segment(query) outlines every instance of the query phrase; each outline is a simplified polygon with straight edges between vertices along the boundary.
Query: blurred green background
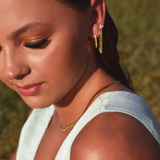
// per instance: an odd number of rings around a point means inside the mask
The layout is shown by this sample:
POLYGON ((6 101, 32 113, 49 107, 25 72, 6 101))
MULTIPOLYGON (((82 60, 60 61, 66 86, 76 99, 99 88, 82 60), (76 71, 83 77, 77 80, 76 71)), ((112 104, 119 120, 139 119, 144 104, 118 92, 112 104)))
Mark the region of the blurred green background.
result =
MULTIPOLYGON (((160 12, 160 1, 158 0, 107 0, 106 3, 109 11, 112 17, 115 22, 119 32, 119 43, 118 48, 121 58, 121 64, 129 70, 134 87, 136 93, 142 97, 148 102, 160 123, 160 94, 159 90, 160 84, 160 22, 159 18, 160 12)), ((29 107, 27 107, 17 94, 1 83, 0 84, 0 160, 9 160, 16 148, 20 131, 22 126, 26 119, 29 111, 29 107)))

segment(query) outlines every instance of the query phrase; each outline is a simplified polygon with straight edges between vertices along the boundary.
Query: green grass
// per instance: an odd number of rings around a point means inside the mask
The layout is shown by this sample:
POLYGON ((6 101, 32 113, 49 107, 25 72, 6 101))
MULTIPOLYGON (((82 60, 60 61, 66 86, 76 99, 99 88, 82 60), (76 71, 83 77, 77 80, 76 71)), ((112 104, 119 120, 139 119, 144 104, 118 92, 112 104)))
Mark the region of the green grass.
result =
POLYGON ((116 1, 107 0, 107 5, 110 12, 115 22, 119 32, 119 42, 118 49, 121 56, 121 63, 128 69, 131 76, 136 93, 145 99, 149 104, 160 122, 160 94, 159 90, 160 86, 160 30, 160 23, 159 19, 160 11, 160 1, 156 0, 136 0, 132 1, 122 0, 114 0, 116 1))
MULTIPOLYGON (((121 63, 129 70, 134 86, 136 93, 145 99, 149 104, 160 122, 160 94, 159 90, 160 82, 160 23, 159 19, 160 11, 160 1, 156 0, 134 0, 130 1, 126 0, 106 0, 108 9, 112 16, 117 26, 119 33, 119 42, 118 49, 121 56, 121 63)), ((14 151, 17 145, 19 134, 22 126, 28 114, 29 109, 20 98, 16 93, 10 90, 4 85, 0 84, 0 160, 8 160, 14 151)))
POLYGON ((26 106, 19 96, 15 92, 10 90, 7 86, 1 84, 0 82, 0 160, 8 160, 11 156, 15 150, 16 149, 19 136, 19 135, 21 128, 27 117, 29 109, 30 108, 26 106))

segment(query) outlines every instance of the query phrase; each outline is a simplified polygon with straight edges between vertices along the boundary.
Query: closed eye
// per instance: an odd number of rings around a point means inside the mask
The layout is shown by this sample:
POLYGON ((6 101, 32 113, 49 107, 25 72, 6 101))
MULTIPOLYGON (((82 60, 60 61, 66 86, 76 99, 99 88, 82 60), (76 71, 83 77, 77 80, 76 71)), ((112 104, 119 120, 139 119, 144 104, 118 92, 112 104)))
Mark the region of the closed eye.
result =
POLYGON ((42 49, 46 47, 50 42, 48 39, 49 38, 46 38, 38 42, 34 43, 25 43, 24 46, 28 48, 35 49, 42 49))

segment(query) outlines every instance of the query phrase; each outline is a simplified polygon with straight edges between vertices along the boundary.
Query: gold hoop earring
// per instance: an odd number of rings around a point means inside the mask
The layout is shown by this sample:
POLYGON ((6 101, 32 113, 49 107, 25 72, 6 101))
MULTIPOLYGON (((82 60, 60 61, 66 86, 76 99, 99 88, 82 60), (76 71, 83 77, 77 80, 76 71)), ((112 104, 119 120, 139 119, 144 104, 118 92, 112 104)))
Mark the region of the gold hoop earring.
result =
POLYGON ((103 35, 102 30, 104 26, 102 25, 100 25, 99 38, 98 37, 99 43, 99 51, 102 55, 103 51, 103 35))
POLYGON ((95 48, 98 48, 97 37, 98 36, 94 35, 95 39, 94 37, 94 42, 95 48))

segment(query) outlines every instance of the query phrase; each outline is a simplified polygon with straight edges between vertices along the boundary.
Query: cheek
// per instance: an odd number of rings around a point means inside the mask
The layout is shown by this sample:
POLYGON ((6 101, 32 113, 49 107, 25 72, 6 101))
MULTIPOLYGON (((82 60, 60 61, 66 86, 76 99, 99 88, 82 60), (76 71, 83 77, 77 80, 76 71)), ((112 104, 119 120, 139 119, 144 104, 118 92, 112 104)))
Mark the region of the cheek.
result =
MULTIPOLYGON (((46 94, 51 95, 58 100, 59 99, 66 95, 74 86, 80 78, 82 75, 85 69, 87 60, 87 57, 85 53, 81 51, 82 47, 78 46, 80 45, 77 41, 77 37, 73 42, 73 38, 71 38, 67 41, 65 40, 57 40, 58 43, 52 42, 48 48, 43 53, 39 54, 44 56, 39 56, 36 61, 32 61, 32 65, 34 65, 34 67, 32 67, 33 72, 40 77, 46 82, 48 88, 46 94)), ((32 60, 34 59, 35 60, 37 58, 32 58, 32 60)))
POLYGON ((61 47, 61 49, 58 49, 58 46, 57 49, 56 49, 45 56, 43 58, 39 64, 36 65, 39 66, 39 69, 38 69, 41 75, 42 73, 43 77, 45 77, 52 83, 57 85, 61 85, 66 82, 68 85, 71 84, 75 83, 76 79, 78 79, 82 73, 85 67, 85 58, 76 53, 74 49, 69 47, 68 48, 64 47, 61 47))
POLYGON ((2 80, 3 72, 3 65, 1 59, 0 60, 0 80, 2 80))
MULTIPOLYGON (((85 44, 85 39, 82 35, 81 38, 76 30, 75 32, 68 31, 67 27, 66 30, 55 35, 49 46, 45 51, 41 51, 41 55, 39 59, 37 59, 38 64, 37 65, 41 71, 45 76, 64 80, 64 76, 66 80, 68 77, 71 81, 72 78, 76 78, 79 74, 81 75, 85 67, 87 59, 87 55, 85 51, 87 50, 85 44)), ((31 58, 34 59, 36 58, 31 58)))
POLYGON ((9 84, 8 82, 7 84, 7 81, 4 76, 3 72, 4 68, 4 64, 3 59, 4 59, 1 55, 0 58, 0 80, 4 83, 10 87, 9 84))

